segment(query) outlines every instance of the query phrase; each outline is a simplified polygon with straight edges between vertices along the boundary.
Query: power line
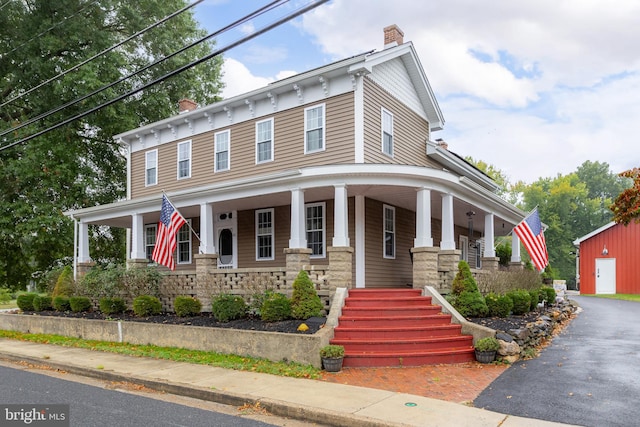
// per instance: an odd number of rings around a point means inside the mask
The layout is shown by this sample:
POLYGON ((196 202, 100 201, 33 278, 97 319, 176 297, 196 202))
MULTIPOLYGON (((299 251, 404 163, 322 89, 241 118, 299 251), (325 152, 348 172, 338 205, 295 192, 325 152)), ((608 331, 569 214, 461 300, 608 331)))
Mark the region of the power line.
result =
MULTIPOLYGON (((70 106, 87 99, 137 75, 203 42, 250 20, 268 11, 280 6, 279 3, 283 4, 283 0, 275 0, 267 5, 240 19, 231 24, 200 39, 159 60, 156 61, 130 74, 91 92, 28 120, 4 131, 0 132, 0 137, 15 131, 21 129, 42 119, 50 116, 70 106)), ((285 0, 284 3, 288 2, 290 0, 285 0)))
POLYGON ((149 30, 154 28, 174 17, 204 1, 205 0, 196 0, 195 2, 167 16, 161 20, 151 25, 129 37, 113 46, 108 48, 80 63, 43 82, 21 94, 16 96, 1 104, 0 107, 4 106, 14 101, 19 99, 28 94, 53 81, 75 70, 101 56, 115 49, 149 30))
MULTIPOLYGON (((330 0, 314 0, 309 4, 270 24, 257 31, 250 34, 240 39, 197 60, 183 66, 169 73, 142 86, 77 115, 67 119, 37 133, 13 142, 0 148, 0 152, 25 142, 68 124, 124 99, 128 97, 144 90, 211 59, 272 29, 301 15, 325 3, 330 0)), ((234 23, 224 28, 231 28, 238 24, 234 23)))

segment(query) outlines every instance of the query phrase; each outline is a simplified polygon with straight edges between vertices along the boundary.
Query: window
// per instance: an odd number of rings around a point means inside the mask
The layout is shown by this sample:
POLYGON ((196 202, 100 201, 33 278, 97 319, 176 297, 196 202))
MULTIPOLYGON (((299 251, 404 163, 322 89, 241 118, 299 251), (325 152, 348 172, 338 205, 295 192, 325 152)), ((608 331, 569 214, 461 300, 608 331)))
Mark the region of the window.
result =
POLYGON ((384 204, 383 210, 384 208, 384 258, 395 258, 395 208, 384 204))
POLYGON ((262 121, 256 123, 256 164, 260 163, 272 161, 274 148, 273 139, 273 119, 270 119, 262 121))
POLYGON ((191 141, 185 141, 178 144, 178 170, 177 179, 189 178, 191 175, 191 141))
POLYGON ((305 153, 310 153, 325 150, 324 141, 324 125, 325 119, 324 104, 318 106, 307 108, 305 110, 305 153))
POLYGON ((152 256, 154 250, 156 238, 157 230, 157 224, 150 225, 145 225, 145 246, 146 258, 149 263, 153 263, 152 256))
POLYGON ((151 186, 157 184, 157 150, 152 150, 145 153, 145 186, 151 186))
POLYGON ((177 260, 178 264, 190 264, 191 262, 192 245, 191 238, 191 220, 187 218, 187 223, 182 226, 178 231, 177 236, 177 260))
POLYGON ((312 250, 311 257, 314 258, 325 258, 325 252, 325 203, 306 204, 306 229, 307 247, 312 250))
POLYGON ((230 131, 229 130, 221 132, 215 134, 215 172, 225 171, 230 169, 230 131))
POLYGON ((382 149, 383 153, 393 157, 393 115, 388 111, 383 108, 382 111, 382 149))
POLYGON ((273 222, 274 214, 274 209, 264 209, 256 211, 256 260, 274 260, 274 250, 273 246, 274 238, 274 226, 273 222))

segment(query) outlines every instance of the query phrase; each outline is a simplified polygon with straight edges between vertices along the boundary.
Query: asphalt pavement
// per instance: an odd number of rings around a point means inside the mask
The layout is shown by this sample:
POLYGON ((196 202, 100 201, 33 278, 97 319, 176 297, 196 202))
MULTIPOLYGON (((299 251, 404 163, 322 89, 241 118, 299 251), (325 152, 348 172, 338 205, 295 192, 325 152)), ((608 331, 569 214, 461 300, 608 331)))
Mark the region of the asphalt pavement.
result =
POLYGON ((640 304, 636 302, 577 296, 570 296, 582 309, 561 334, 554 338, 550 346, 543 350, 538 358, 515 363, 478 396, 474 402, 475 407, 517 416, 591 427, 640 426, 640 406, 637 400, 640 394, 640 304))

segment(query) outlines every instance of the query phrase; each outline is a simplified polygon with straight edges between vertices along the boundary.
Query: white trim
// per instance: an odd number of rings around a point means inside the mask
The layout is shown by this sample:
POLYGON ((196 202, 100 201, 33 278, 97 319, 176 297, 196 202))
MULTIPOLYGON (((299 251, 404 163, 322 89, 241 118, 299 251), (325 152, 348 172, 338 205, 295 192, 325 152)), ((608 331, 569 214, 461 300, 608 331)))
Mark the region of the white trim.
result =
MULTIPOLYGON (((308 210, 311 208, 322 207, 322 243, 321 241, 322 249, 322 254, 311 254, 309 258, 326 258, 326 242, 327 238, 326 217, 327 217, 326 204, 325 202, 317 202, 315 203, 309 203, 305 204, 305 236, 306 238, 310 230, 307 228, 308 222, 308 210)), ((310 247, 311 243, 307 237, 307 247, 313 251, 313 248, 310 247)), ((319 229, 315 229, 312 231, 316 231, 319 229)))
POLYGON ((615 222, 611 222, 597 229, 586 235, 575 240, 573 243, 575 246, 579 246, 581 242, 582 242, 606 230, 616 225, 616 223, 615 222))
POLYGON ((365 288, 365 228, 365 197, 362 195, 355 195, 355 250, 356 288, 365 288))
POLYGON ((177 167, 176 174, 177 180, 179 180, 191 178, 192 158, 192 140, 185 140, 187 141, 182 141, 177 144, 176 152, 177 156, 177 161, 176 165, 177 167), (180 165, 181 161, 188 161, 188 172, 186 176, 180 176, 180 165), (186 159, 180 157, 181 153, 181 147, 185 145, 189 146, 188 147, 188 153, 186 159))
POLYGON ((145 153, 145 187, 154 186, 158 184, 158 149, 153 149, 155 150, 150 150, 145 153), (154 182, 149 184, 148 177, 148 172, 150 168, 149 165, 149 155, 153 153, 155 156, 155 163, 154 170, 155 168, 154 178, 154 182))
POLYGON ((275 259, 275 212, 274 208, 269 208, 265 209, 255 209, 255 233, 256 261, 269 261, 275 259), (259 237, 262 236, 271 236, 271 245, 270 250, 271 256, 267 257, 260 257, 259 252, 260 254, 259 237), (259 215, 262 213, 269 213, 271 225, 269 233, 265 233, 259 234, 259 215))
POLYGON ((388 259, 395 259, 396 257, 397 231, 396 228, 396 212, 395 207, 391 206, 392 205, 383 204, 383 239, 382 243, 383 249, 383 258, 388 259), (393 249, 392 247, 393 254, 387 254, 386 239, 388 232, 392 234, 393 238, 393 249), (392 230, 387 230, 387 212, 392 212, 393 218, 392 226, 392 230))
POLYGON ((364 81, 363 76, 359 75, 355 77, 354 110, 354 132, 355 154, 354 163, 364 163, 365 159, 364 127, 364 81))
POLYGON ((151 264, 156 264, 152 260, 151 256, 153 252, 155 245, 155 241, 157 234, 157 223, 152 224, 144 224, 144 235, 143 237, 144 241, 144 245, 145 257, 149 262, 151 264), (151 234, 150 234, 153 238, 151 243, 147 242, 148 233, 152 230, 151 234), (147 251, 149 247, 152 248, 150 252, 147 251))
POLYGON ((214 173, 227 171, 230 170, 231 148, 231 129, 226 130, 214 133, 214 173), (227 157, 226 168, 222 169, 218 169, 218 159, 217 157, 219 152, 227 152, 227 157), (226 135, 227 139, 226 143, 227 145, 226 150, 222 151, 218 151, 218 142, 219 144, 218 137, 222 135, 226 135))
POLYGON ((183 265, 192 263, 193 246, 192 245, 192 230, 191 226, 192 220, 190 219, 186 219, 186 223, 180 228, 176 234, 177 243, 176 250, 176 258, 177 264, 183 265), (188 244, 188 260, 180 261, 180 244, 188 244), (188 236, 188 240, 180 240, 180 233, 185 229, 188 236))
POLYGON ((326 123, 326 103, 322 103, 311 106, 304 108, 304 154, 310 154, 318 152, 326 151, 327 128, 326 123), (313 130, 317 130, 322 128, 322 144, 321 148, 312 150, 308 150, 308 132, 313 130), (322 107, 322 112, 321 117, 322 123, 321 127, 308 128, 308 120, 307 115, 309 111, 314 110, 322 107))
POLYGON ((386 155, 392 158, 394 157, 394 121, 394 116, 392 112, 381 106, 381 152, 386 155), (385 134, 389 134, 391 138, 391 153, 387 152, 385 148, 385 134), (385 116, 390 116, 390 132, 387 132, 385 128, 385 116))
POLYGON ((274 118, 272 117, 267 119, 258 121, 255 124, 255 160, 256 164, 261 164, 275 161, 274 160, 274 143, 275 145, 274 136, 275 132, 274 125, 274 118), (258 129, 260 124, 264 123, 266 122, 270 122, 270 140, 269 138, 270 146, 270 150, 269 159, 265 160, 259 160, 259 144, 267 141, 260 141, 258 129))

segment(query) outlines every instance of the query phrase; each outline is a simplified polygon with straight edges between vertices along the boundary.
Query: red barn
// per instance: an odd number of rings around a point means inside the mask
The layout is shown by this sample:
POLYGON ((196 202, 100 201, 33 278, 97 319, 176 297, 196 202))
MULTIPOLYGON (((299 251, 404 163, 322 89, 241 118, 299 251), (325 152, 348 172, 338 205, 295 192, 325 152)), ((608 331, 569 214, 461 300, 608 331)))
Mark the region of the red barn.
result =
POLYGON ((640 224, 633 222, 626 226, 612 222, 576 240, 574 244, 578 249, 577 282, 581 294, 640 294, 640 224))

